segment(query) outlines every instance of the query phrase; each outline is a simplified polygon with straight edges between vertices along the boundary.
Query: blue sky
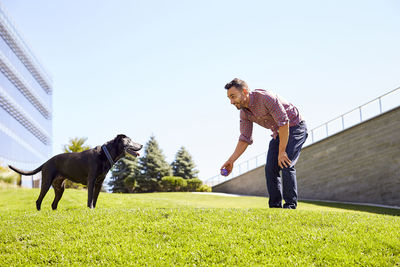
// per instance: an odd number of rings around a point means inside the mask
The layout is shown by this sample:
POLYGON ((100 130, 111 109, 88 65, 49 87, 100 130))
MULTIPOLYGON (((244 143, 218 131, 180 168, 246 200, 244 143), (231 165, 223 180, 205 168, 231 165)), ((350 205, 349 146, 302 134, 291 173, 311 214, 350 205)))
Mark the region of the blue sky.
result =
MULTIPOLYGON (((173 1, 34 0, 2 0, 3 4, 36 55, 50 73, 54 80, 53 115, 54 154, 60 153, 63 144, 67 143, 70 137, 88 137, 88 144, 92 146, 100 145, 120 133, 125 133, 133 139, 144 144, 154 134, 170 163, 181 145, 185 146, 192 155, 200 171, 200 179, 206 179, 217 174, 220 167, 233 152, 239 136, 239 113, 228 101, 223 86, 235 76, 246 80, 251 88, 261 88, 273 90, 297 106, 306 119, 310 129, 376 97, 400 85, 400 2, 395 0, 371 1, 191 1, 173 1)), ((243 161, 266 151, 270 135, 269 130, 254 126, 254 143, 237 162, 243 161)))

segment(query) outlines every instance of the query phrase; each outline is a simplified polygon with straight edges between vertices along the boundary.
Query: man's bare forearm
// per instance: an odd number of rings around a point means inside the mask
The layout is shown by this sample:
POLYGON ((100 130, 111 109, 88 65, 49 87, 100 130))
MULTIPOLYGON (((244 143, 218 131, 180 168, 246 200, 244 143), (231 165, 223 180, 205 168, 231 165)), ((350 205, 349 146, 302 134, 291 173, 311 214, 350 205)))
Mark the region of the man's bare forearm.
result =
POLYGON ((248 143, 247 143, 243 141, 238 141, 238 143, 234 152, 229 159, 229 161, 234 162, 241 156, 248 146, 248 143))
POLYGON ((279 153, 282 153, 286 151, 287 143, 288 143, 289 133, 289 123, 287 123, 287 124, 280 127, 279 128, 279 153))

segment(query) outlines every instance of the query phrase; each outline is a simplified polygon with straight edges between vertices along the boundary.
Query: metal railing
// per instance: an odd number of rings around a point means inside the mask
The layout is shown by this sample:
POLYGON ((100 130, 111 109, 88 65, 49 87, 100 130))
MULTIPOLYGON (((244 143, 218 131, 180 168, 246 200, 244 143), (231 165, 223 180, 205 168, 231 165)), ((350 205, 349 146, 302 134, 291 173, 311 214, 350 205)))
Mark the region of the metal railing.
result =
MULTIPOLYGON (((303 147, 313 144, 351 127, 352 127, 397 107, 400 105, 400 87, 395 89, 345 113, 308 131, 309 135, 306 142, 303 147)), ((210 186, 213 186, 231 179, 265 164, 267 153, 267 151, 245 161, 237 164, 230 175, 225 177, 219 174, 208 179, 204 183, 210 186)))

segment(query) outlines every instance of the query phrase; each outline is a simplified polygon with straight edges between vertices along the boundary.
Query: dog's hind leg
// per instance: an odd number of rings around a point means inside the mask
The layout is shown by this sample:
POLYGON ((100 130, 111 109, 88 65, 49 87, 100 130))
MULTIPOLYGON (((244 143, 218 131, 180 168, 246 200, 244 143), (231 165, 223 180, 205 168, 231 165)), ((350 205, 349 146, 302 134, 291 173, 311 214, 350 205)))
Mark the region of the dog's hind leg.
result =
POLYGON ((41 208, 41 204, 43 200, 51 185, 53 179, 55 175, 55 173, 50 173, 46 170, 42 170, 42 181, 40 194, 36 202, 36 205, 38 212, 41 208))
POLYGON ((54 189, 55 193, 55 197, 53 202, 52 205, 52 209, 55 210, 57 209, 58 203, 62 196, 64 192, 65 188, 65 178, 58 176, 53 180, 52 185, 54 189))

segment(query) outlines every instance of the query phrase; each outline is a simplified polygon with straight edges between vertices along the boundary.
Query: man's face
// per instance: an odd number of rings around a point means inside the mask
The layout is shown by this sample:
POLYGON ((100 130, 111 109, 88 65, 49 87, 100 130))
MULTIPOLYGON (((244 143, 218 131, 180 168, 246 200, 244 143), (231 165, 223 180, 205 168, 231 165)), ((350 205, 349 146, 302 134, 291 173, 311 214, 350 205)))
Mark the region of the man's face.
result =
POLYGON ((247 96, 247 92, 245 88, 241 91, 235 87, 231 87, 227 92, 227 95, 230 100, 231 104, 233 105, 239 110, 246 107, 247 96))

